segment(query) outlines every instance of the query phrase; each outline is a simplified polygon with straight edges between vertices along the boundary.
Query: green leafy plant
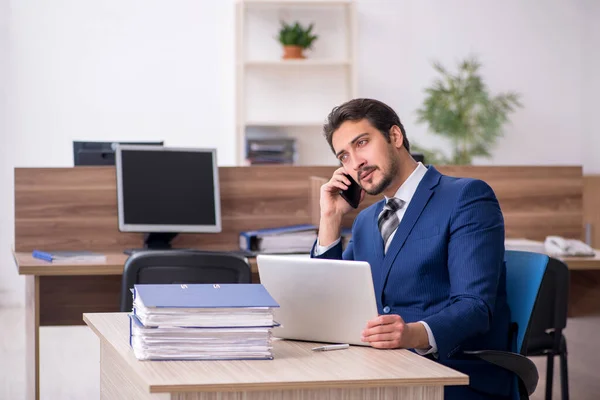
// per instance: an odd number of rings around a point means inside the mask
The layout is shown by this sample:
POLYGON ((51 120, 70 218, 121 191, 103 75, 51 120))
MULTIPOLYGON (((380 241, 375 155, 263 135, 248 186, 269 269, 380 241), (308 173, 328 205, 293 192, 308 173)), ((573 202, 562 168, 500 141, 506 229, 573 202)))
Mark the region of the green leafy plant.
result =
POLYGON ((319 37, 311 33, 314 26, 312 23, 306 28, 296 21, 293 25, 285 22, 281 20, 281 30, 280 28, 278 39, 281 44, 285 46, 299 46, 303 49, 311 49, 313 42, 319 37))
POLYGON ((481 65, 474 57, 459 63, 458 73, 454 74, 450 72, 437 62, 432 65, 441 76, 434 81, 433 85, 425 90, 426 95, 422 108, 417 110, 418 122, 428 124, 430 132, 449 138, 452 145, 452 154, 448 157, 440 150, 428 150, 414 145, 415 151, 423 153, 428 163, 437 164, 471 164, 473 157, 491 157, 491 151, 498 138, 503 134, 502 127, 508 120, 509 113, 522 106, 519 100, 520 96, 517 92, 506 92, 494 96, 490 94, 479 73, 481 65))

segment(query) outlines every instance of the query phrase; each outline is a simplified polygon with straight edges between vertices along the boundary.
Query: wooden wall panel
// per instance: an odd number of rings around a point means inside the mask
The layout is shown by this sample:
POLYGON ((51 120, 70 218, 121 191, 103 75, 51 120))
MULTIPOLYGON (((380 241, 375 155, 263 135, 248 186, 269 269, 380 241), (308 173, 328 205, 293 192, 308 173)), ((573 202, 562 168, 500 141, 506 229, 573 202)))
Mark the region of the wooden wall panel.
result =
MULTIPOLYGON (((142 245, 142 234, 118 232, 116 182, 115 167, 78 167, 74 168, 15 168, 15 251, 30 251, 39 247, 59 250, 82 249, 117 251, 142 245)), ((238 248, 238 239, 240 231, 292 224, 308 223, 310 219, 308 201, 310 175, 322 176, 330 173, 331 167, 307 167, 303 168, 285 167, 221 167, 220 172, 220 183, 223 231, 218 234, 181 234, 172 242, 179 247, 201 247, 226 250, 238 248)))
MULTIPOLYGON (((543 240, 551 234, 580 239, 582 235, 583 180, 581 167, 495 167, 461 166, 440 166, 436 168, 443 174, 458 177, 470 177, 484 180, 492 187, 499 201, 505 220, 506 236, 510 238, 526 238, 534 240, 543 240)), ((344 220, 344 226, 350 226, 356 215, 364 208, 380 200, 382 196, 367 196, 359 209, 348 214, 344 220)))
POLYGON ((591 226, 591 243, 593 248, 600 248, 600 175, 588 175, 583 177, 583 220, 584 224, 589 223, 591 226))
MULTIPOLYGON (((40 247, 59 250, 82 249, 117 251, 142 245, 142 234, 118 232, 115 167, 77 167, 73 168, 15 168, 15 251, 24 252, 40 247)), ((329 178, 336 166, 316 167, 265 166, 261 167, 219 167, 223 231, 218 234, 181 234, 173 243, 179 247, 196 247, 225 250, 238 248, 239 231, 312 222, 315 214, 311 192, 317 185, 311 183, 311 176, 329 178)), ((517 167, 439 166, 440 172, 450 175, 480 178, 489 183, 498 196, 505 218, 508 237, 523 237, 540 240, 551 234, 580 238, 582 234, 583 181, 581 167, 517 167)), ((368 196, 362 206, 345 217, 344 224, 349 227, 357 213, 365 207, 379 200, 381 196, 368 196)))
MULTIPOLYGON (((505 218, 506 232, 507 237, 514 238, 526 238, 536 240, 543 240, 548 235, 557 235, 580 239, 582 235, 582 196, 583 184, 581 167, 472 167, 472 174, 462 176, 468 176, 485 180, 493 189, 497 196, 505 218)), ((441 168, 444 173, 455 176, 461 176, 460 167, 453 166, 441 168)))

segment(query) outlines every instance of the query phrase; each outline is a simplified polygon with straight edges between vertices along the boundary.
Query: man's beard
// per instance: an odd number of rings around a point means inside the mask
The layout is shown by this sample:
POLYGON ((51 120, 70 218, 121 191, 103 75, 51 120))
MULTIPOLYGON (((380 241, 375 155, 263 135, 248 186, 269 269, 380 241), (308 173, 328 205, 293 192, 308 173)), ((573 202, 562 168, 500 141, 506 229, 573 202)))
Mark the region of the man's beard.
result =
POLYGON ((390 162, 387 169, 388 172, 384 174, 380 182, 374 187, 368 190, 363 187, 366 193, 370 195, 378 195, 387 189, 399 172, 399 163, 397 159, 390 150, 389 158, 390 162))

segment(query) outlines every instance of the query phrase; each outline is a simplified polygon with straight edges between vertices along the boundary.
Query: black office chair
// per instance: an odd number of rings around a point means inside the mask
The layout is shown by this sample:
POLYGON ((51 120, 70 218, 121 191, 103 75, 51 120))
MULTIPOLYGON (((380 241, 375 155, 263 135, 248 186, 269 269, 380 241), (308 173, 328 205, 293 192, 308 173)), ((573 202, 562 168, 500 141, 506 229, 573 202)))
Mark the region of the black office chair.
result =
POLYGON ((251 268, 245 259, 235 255, 226 253, 207 252, 188 250, 166 250, 162 251, 152 251, 136 253, 127 259, 123 272, 121 294, 121 312, 128 312, 132 310, 133 300, 131 290, 135 284, 208 283, 251 283, 251 268))
POLYGON ((560 356, 560 369, 562 400, 568 400, 569 396, 566 340, 562 332, 566 326, 570 275, 568 267, 558 259, 550 258, 540 291, 536 306, 533 312, 527 349, 527 356, 547 356, 546 400, 552 400, 553 387, 554 357, 560 356))

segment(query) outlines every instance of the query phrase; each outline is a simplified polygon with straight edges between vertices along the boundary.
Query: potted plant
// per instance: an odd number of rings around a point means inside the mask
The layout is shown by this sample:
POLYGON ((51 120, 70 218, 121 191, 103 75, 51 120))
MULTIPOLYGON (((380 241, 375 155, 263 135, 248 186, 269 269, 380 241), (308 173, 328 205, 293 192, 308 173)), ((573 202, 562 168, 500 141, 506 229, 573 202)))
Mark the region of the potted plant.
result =
POLYGON ((279 32, 278 40, 283 46, 284 52, 283 59, 301 59, 305 58, 303 50, 311 48, 313 43, 319 36, 312 34, 313 25, 312 23, 306 28, 296 21, 293 25, 287 23, 281 20, 281 28, 279 32))
POLYGON ((497 139, 502 136, 502 127, 508 120, 508 113, 521 106, 519 99, 520 95, 515 92, 507 92, 492 96, 479 73, 481 65, 474 57, 460 63, 458 73, 452 73, 448 71, 439 63, 434 63, 434 68, 441 76, 434 81, 433 85, 425 90, 426 95, 422 108, 417 110, 418 122, 427 123, 431 132, 448 138, 452 145, 452 153, 449 157, 439 150, 427 150, 414 145, 415 151, 423 153, 428 163, 435 164, 455 164, 460 165, 471 164, 473 157, 491 157, 491 150, 497 139))

